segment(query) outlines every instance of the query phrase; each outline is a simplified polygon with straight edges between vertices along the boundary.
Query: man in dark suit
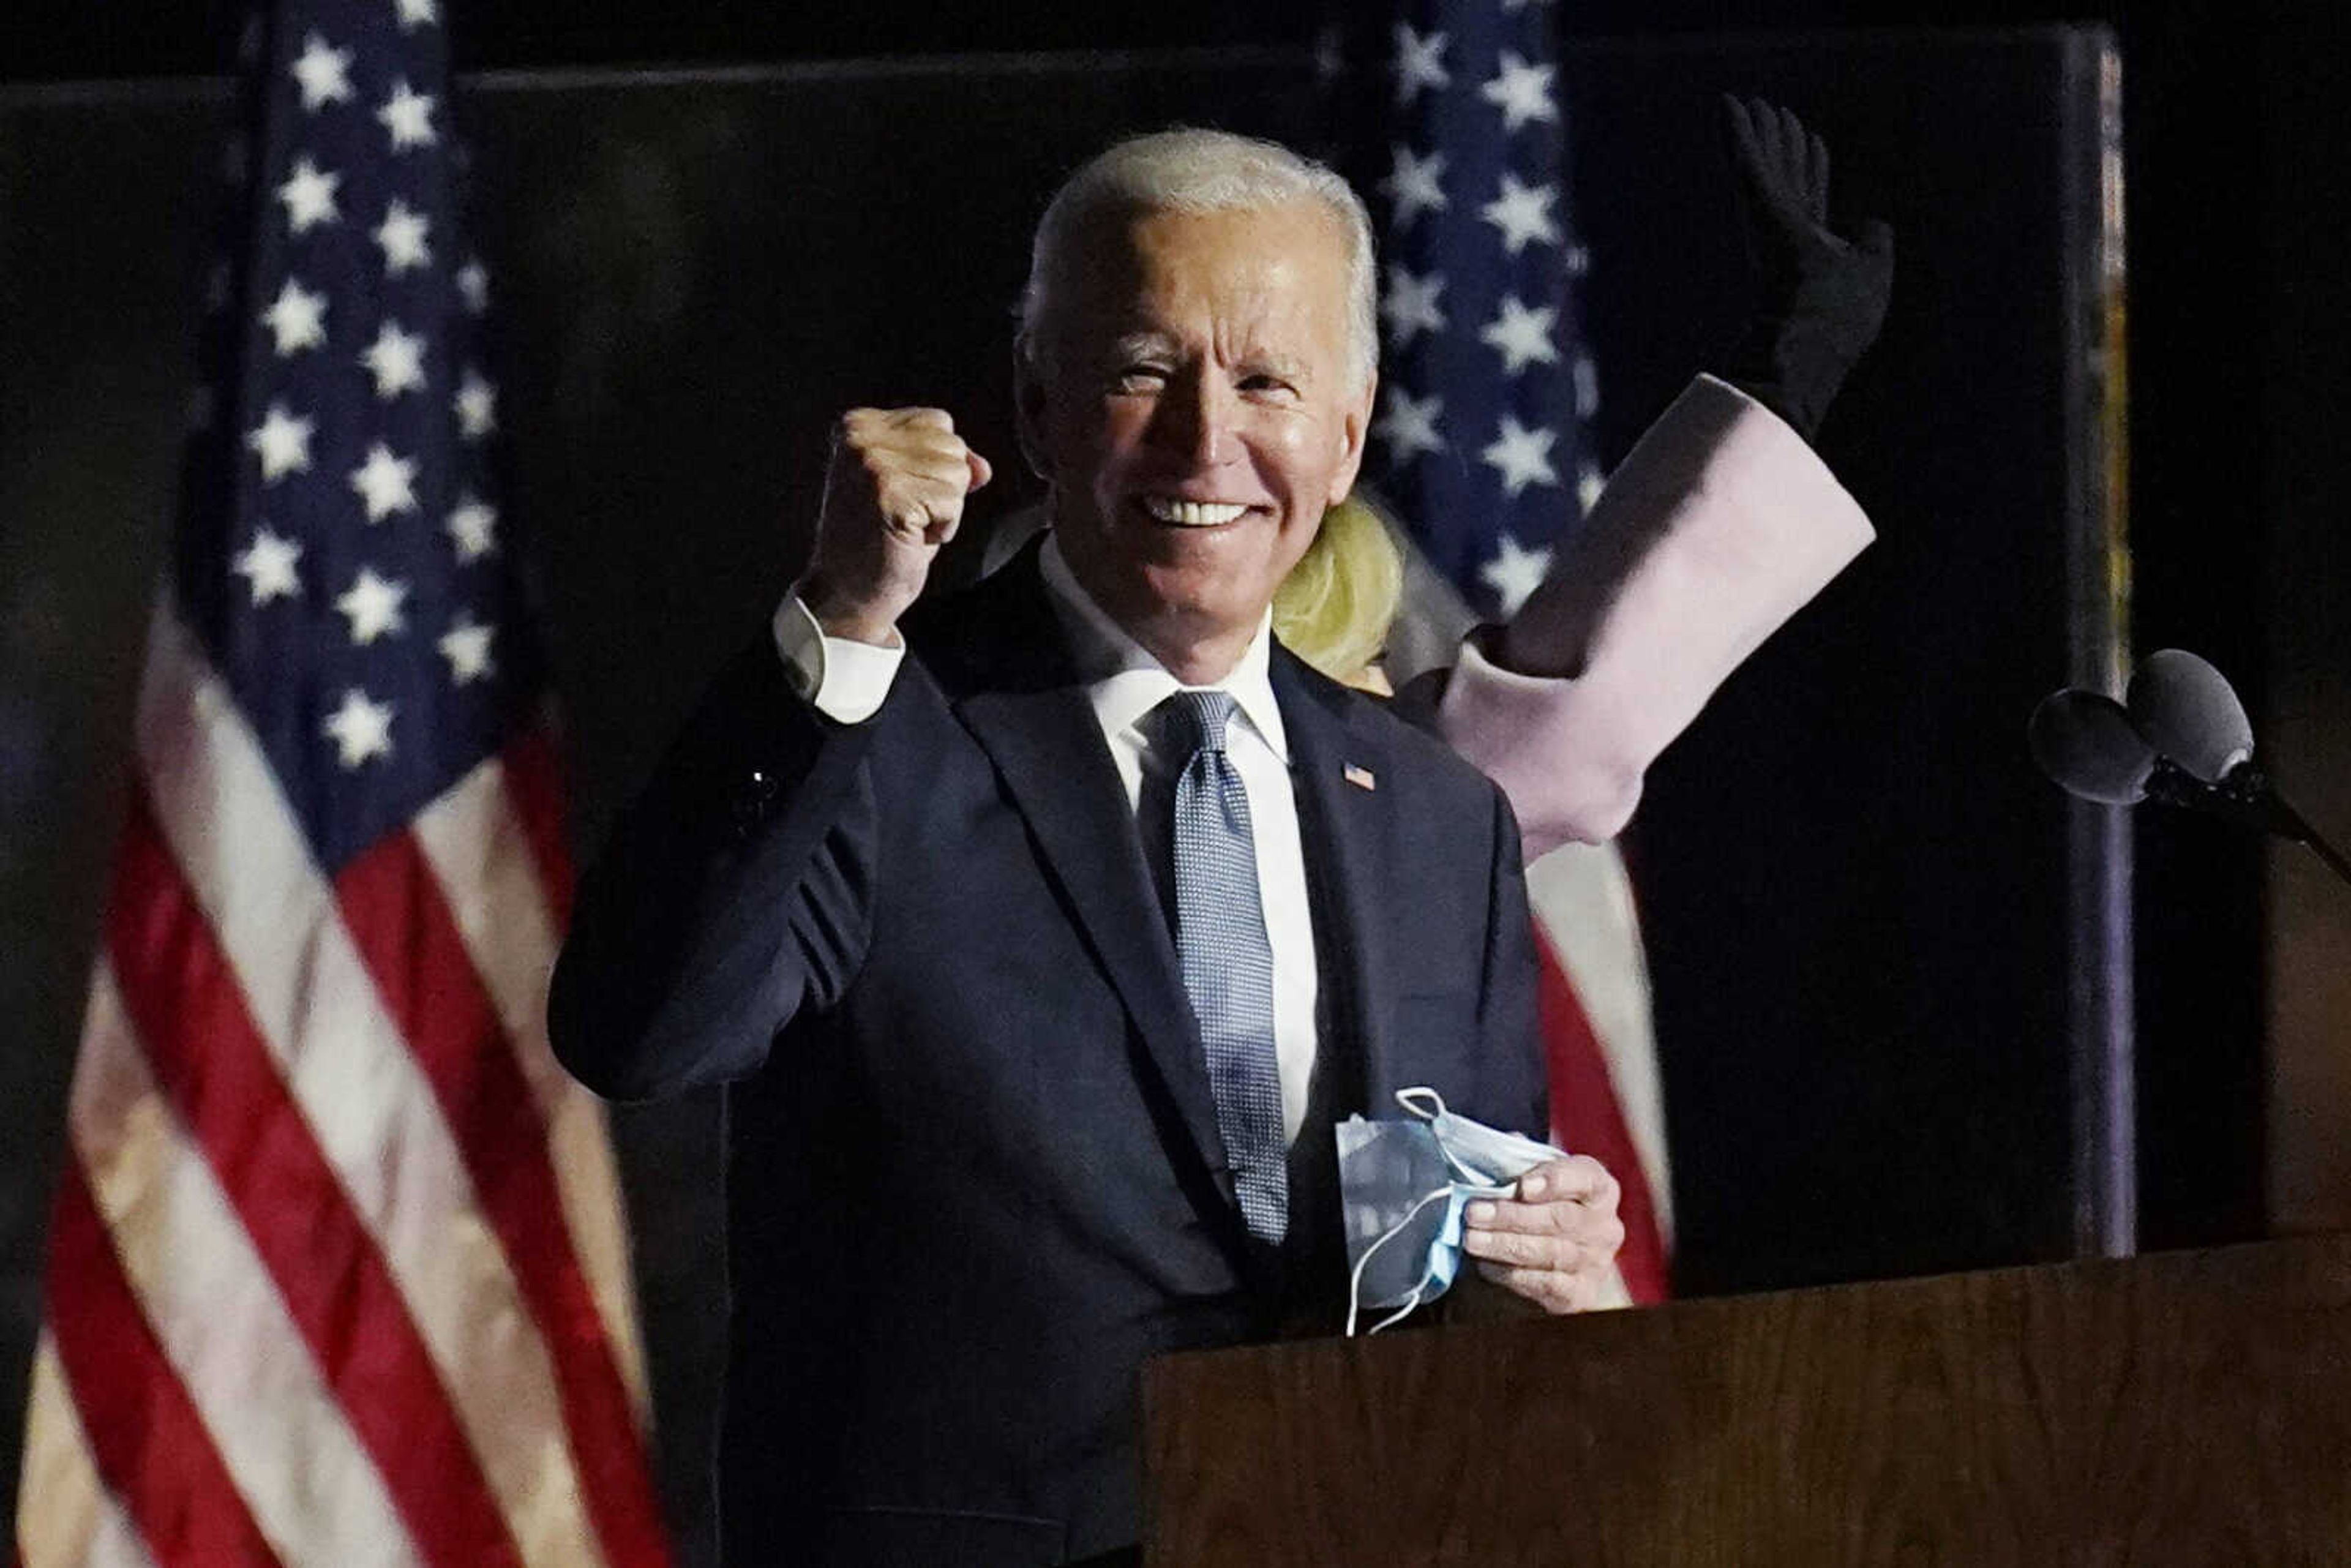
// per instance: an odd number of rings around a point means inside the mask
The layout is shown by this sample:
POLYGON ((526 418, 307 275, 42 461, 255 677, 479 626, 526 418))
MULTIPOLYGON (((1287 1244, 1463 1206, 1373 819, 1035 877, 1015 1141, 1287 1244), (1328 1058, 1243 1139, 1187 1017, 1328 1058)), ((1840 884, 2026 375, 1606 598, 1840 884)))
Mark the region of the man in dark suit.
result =
MULTIPOLYGON (((1331 1126, 1422 1082, 1479 1120, 1538 1134, 1545 1125, 1518 832, 1498 790, 1436 742, 1308 670, 1271 641, 1267 605, 1359 464, 1374 389, 1369 226, 1343 182, 1280 149, 1212 132, 1176 132, 1116 147, 1073 177, 1041 224, 1022 321, 1019 394, 1025 450, 1050 487, 1050 536, 969 594, 916 607, 934 557, 990 469, 938 410, 856 411, 840 423, 813 559, 763 639, 720 678, 585 881, 549 1005, 556 1049, 590 1087, 625 1097, 732 1081, 731 1246, 772 1284, 739 1288, 721 1463, 724 1532, 732 1563, 1050 1564, 1123 1547, 1136 1536, 1136 1373, 1148 1354, 1337 1324, 1345 1288, 1331 1126)), ((1468 1248, 1500 1286, 1555 1312, 1593 1304, 1621 1237, 1613 1180, 1589 1159, 1531 1172, 1515 1199, 1479 1206, 1468 1248)))

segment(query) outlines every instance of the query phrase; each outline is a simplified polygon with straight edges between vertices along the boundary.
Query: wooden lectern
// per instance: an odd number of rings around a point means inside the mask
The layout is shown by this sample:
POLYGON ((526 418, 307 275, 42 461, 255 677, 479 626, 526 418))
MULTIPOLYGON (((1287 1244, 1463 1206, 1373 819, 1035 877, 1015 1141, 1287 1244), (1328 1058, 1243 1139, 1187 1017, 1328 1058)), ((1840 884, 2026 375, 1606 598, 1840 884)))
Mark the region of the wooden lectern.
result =
POLYGON ((1149 1568, 1458 1564, 1487 1568, 1788 1568, 2351 1564, 2351 1238, 2328 1236, 2218 1249, 1693 1301, 1641 1311, 1168 1356, 1145 1370, 1145 1562, 1149 1568))

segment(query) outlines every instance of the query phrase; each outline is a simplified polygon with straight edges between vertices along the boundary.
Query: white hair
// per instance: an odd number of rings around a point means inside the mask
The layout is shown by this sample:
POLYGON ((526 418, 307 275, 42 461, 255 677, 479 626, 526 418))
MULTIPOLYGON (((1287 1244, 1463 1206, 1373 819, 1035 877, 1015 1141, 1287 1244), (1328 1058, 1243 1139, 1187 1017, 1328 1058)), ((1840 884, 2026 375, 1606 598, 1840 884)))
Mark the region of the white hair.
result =
POLYGON ((1050 287, 1061 276, 1071 246, 1094 223, 1108 214, 1130 211, 1194 214, 1262 210, 1310 200, 1320 203, 1342 222, 1350 237, 1347 263, 1348 364, 1353 380, 1366 382, 1376 368, 1378 340, 1372 225, 1364 204, 1345 180, 1328 167, 1276 142, 1211 130, 1180 128, 1119 141, 1083 165, 1061 186, 1038 225, 1032 246, 1031 265, 1019 307, 1019 347, 1031 363, 1050 312, 1050 287))

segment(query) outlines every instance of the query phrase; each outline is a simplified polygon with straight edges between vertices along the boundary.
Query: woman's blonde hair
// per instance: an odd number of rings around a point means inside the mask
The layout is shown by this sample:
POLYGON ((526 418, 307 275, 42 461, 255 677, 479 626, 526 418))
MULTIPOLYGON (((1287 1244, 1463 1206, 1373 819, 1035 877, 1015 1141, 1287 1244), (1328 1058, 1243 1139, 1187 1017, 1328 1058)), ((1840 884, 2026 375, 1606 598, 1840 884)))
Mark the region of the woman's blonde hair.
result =
POLYGON ((1352 497, 1326 511, 1315 539, 1277 589, 1272 603, 1273 630, 1285 645, 1322 674, 1343 682, 1353 682, 1380 656, 1402 601, 1404 558, 1385 522, 1369 506, 1352 497))

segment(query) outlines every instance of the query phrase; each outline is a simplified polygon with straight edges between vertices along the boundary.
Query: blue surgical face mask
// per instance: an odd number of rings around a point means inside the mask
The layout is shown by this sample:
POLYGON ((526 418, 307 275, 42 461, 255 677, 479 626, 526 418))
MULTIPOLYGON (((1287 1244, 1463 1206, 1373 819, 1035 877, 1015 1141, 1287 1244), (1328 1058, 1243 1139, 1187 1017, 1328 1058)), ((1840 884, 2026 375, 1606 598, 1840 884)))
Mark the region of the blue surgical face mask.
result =
POLYGON ((1519 1176, 1547 1160, 1563 1157, 1562 1151, 1448 1112, 1435 1090, 1422 1087, 1399 1091, 1396 1101, 1416 1120, 1371 1122, 1352 1117, 1338 1129, 1343 1207, 1353 1262, 1347 1333, 1354 1334, 1363 1307, 1394 1309, 1364 1333, 1375 1333, 1444 1294, 1459 1272, 1465 1206, 1474 1198, 1509 1198, 1519 1176), (1416 1278, 1399 1274, 1397 1264, 1410 1259, 1420 1262, 1416 1278))
POLYGON ((1466 1204, 1474 1197, 1508 1196, 1510 1189, 1454 1183, 1431 1191, 1393 1228, 1372 1244, 1359 1260, 1352 1276, 1346 1333, 1351 1337, 1358 1332, 1364 1271, 1378 1250, 1407 1233, 1428 1208, 1442 1199, 1444 1206, 1436 1229, 1425 1245, 1423 1275, 1401 1300, 1373 1301, 1374 1307, 1393 1307, 1393 1311, 1362 1332, 1372 1334, 1401 1320, 1420 1306, 1442 1297, 1458 1273, 1466 1204))
POLYGON ((1549 1144, 1495 1128, 1447 1110, 1440 1095, 1433 1088, 1415 1087, 1396 1092, 1398 1105, 1426 1123, 1451 1166, 1466 1180, 1473 1184, 1511 1184, 1539 1165, 1566 1157, 1565 1152, 1549 1144))

